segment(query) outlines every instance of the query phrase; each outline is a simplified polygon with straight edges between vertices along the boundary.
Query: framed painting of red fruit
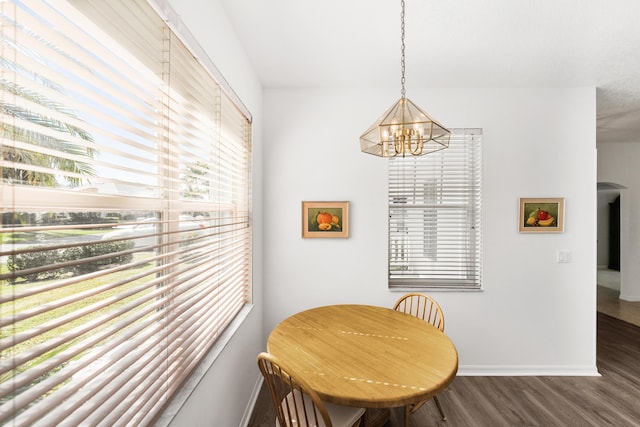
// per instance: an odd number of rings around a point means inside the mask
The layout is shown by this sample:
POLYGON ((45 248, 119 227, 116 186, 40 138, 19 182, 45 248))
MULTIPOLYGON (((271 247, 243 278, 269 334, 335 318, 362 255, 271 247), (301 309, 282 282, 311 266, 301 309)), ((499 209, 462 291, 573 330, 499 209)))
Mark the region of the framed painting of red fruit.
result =
POLYGON ((525 233, 533 232, 546 233, 563 232, 564 228, 564 198, 520 198, 520 207, 519 231, 525 233))
POLYGON ((348 237, 348 216, 349 202, 344 201, 330 202, 322 202, 302 201, 302 238, 344 238, 348 237))

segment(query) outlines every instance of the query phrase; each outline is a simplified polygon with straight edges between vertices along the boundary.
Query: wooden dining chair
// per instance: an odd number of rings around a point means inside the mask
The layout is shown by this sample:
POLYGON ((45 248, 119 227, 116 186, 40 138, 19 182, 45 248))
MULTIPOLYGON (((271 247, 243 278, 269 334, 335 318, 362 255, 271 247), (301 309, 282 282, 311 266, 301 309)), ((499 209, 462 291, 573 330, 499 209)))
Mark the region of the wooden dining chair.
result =
MULTIPOLYGON (((402 296, 395 304, 393 309, 419 318, 426 321, 441 331, 444 331, 444 317, 442 309, 436 301, 431 297, 427 295, 419 293, 409 293, 402 296)), ((405 406, 405 420, 413 413, 417 411, 421 406, 429 400, 429 399, 419 403, 405 406)), ((446 421, 446 417, 437 396, 432 397, 439 411, 443 421, 446 421)))
POLYGON ((257 362, 260 370, 266 382, 276 410, 276 427, 350 427, 364 425, 365 409, 361 408, 337 405, 322 401, 315 391, 310 388, 306 382, 273 355, 263 352, 258 355, 257 362))

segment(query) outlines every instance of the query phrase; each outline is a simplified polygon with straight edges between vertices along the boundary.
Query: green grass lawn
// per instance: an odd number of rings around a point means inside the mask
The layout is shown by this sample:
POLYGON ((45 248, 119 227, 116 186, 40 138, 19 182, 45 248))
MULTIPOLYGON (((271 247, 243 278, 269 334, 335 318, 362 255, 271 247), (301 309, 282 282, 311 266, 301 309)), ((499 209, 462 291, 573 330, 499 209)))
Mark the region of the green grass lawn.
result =
POLYGON ((51 230, 35 232, 0 233, 0 243, 5 244, 18 244, 41 243, 48 240, 87 235, 101 235, 112 230, 111 228, 106 228, 102 229, 71 229, 51 230))
MULTIPOLYGON (((44 313, 29 317, 12 325, 0 328, 0 340, 25 333, 34 332, 34 336, 3 351, 0 359, 5 360, 19 354, 31 351, 40 343, 44 343, 67 332, 80 325, 105 314, 105 312, 116 310, 133 299, 140 298, 139 293, 127 299, 116 302, 103 309, 92 311, 88 314, 54 329, 46 330, 45 325, 53 319, 68 315, 100 301, 107 299, 127 290, 137 287, 153 279, 153 276, 146 276, 140 279, 101 293, 44 313), (44 331, 37 334, 39 328, 44 331)), ((136 268, 118 272, 97 278, 85 280, 75 284, 26 297, 8 301, 0 305, 0 319, 10 319, 17 315, 28 313, 48 303, 53 303, 60 300, 103 285, 109 283, 114 283, 150 269, 152 264, 145 264, 136 268)), ((59 346, 31 360, 0 376, 1 383, 15 375, 39 364, 69 347, 73 343, 69 343, 64 346, 59 346)), ((47 285, 54 281, 43 281, 13 285, 5 281, 0 286, 0 295, 4 298, 10 299, 14 293, 21 293, 47 285)), ((137 255, 138 259, 152 256, 148 253, 137 255)), ((109 327, 115 320, 102 324, 102 328, 109 327)), ((6 265, 0 263, 0 271, 6 271, 6 265)), ((82 336, 77 340, 83 340, 82 336)))

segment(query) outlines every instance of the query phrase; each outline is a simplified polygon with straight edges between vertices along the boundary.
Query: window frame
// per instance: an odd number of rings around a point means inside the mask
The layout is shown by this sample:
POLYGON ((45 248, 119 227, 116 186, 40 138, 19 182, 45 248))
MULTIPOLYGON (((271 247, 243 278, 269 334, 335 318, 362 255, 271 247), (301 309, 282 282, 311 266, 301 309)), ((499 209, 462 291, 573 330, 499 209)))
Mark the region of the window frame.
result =
POLYGON ((394 291, 433 291, 437 290, 460 291, 475 291, 482 289, 482 129, 457 129, 450 129, 452 133, 449 148, 418 157, 398 157, 389 159, 388 172, 388 288, 394 291), (442 249, 438 252, 438 241, 442 249), (439 239, 438 232, 444 236, 439 239))
MULTIPOLYGON (((38 215, 53 212, 57 223, 31 223, 26 227, 22 225, 3 226, 1 233, 16 234, 20 232, 48 234, 79 229, 91 231, 113 225, 106 223, 69 224, 67 213, 126 212, 153 212, 153 216, 146 216, 144 234, 124 238, 113 237, 99 242, 106 243, 152 239, 141 246, 60 263, 53 262, 34 268, 10 273, 0 272, 0 281, 25 277, 25 271, 35 274, 144 252, 152 253, 152 285, 143 290, 153 297, 144 303, 152 308, 144 314, 153 320, 145 339, 135 348, 130 340, 119 343, 126 345, 107 349, 89 347, 60 357, 64 364, 38 382, 41 384, 60 373, 60 384, 66 385, 67 380, 92 395, 103 395, 91 401, 93 412, 74 401, 77 395, 70 394, 60 400, 65 404, 49 409, 40 404, 49 398, 40 398, 22 407, 26 409, 21 413, 13 413, 12 399, 20 400, 25 396, 15 386, 11 392, 11 383, 17 375, 1 383, 4 388, 0 422, 10 421, 16 425, 31 425, 33 421, 55 424, 62 420, 72 424, 81 424, 84 417, 114 417, 108 406, 101 406, 111 395, 121 394, 119 405, 132 398, 131 411, 138 410, 134 423, 142 426, 164 418, 163 410, 176 399, 184 397, 185 382, 208 367, 251 309, 252 239, 251 209, 252 170, 251 115, 195 40, 182 24, 167 1, 119 3, 120 6, 134 9, 139 6, 157 14, 154 18, 164 23, 165 48, 173 44, 173 49, 163 50, 165 61, 157 75, 167 86, 158 85, 157 146, 146 148, 139 140, 127 147, 136 148, 156 158, 157 180, 144 195, 127 190, 104 193, 95 182, 104 177, 97 175, 92 177, 94 184, 74 189, 73 187, 57 188, 25 184, 24 182, 7 180, 0 183, 0 196, 4 204, 3 213, 38 212, 38 215), (190 51, 178 59, 178 66, 201 67, 214 83, 209 93, 215 108, 201 113, 215 123, 209 137, 218 144, 204 168, 193 162, 191 168, 183 167, 193 150, 177 150, 178 138, 181 145, 192 143, 172 133, 180 121, 196 128, 199 123, 192 123, 180 116, 177 120, 170 117, 179 107, 180 89, 172 89, 171 83, 177 82, 168 78, 175 49, 181 49, 180 43, 190 51), (162 365, 153 359, 153 376, 161 370, 169 380, 151 380, 142 370, 128 374, 127 382, 116 375, 117 381, 107 381, 104 376, 110 367, 127 360, 130 364, 122 368, 123 371, 142 361, 136 360, 134 350, 144 345, 149 346, 151 353, 160 354, 165 351, 173 358, 162 365), (133 387, 145 388, 153 382, 164 384, 152 393, 144 394, 145 401, 137 401, 126 391, 133 387), (75 368, 87 360, 97 361, 100 369, 75 368), (192 218, 186 212, 218 213, 216 217, 192 218), (201 322, 201 315, 215 312, 215 319, 201 322), (166 326, 162 340, 155 333, 161 323, 166 326), (119 356, 102 366, 101 356, 119 356), (185 335, 175 335, 181 340, 172 340, 176 333, 184 329, 185 335), (175 303, 175 308, 168 309, 164 301, 175 303), (206 331, 199 323, 211 323, 206 331), (103 375, 94 387, 91 381, 103 375), (156 343, 163 348, 156 350, 153 346, 156 343), (219 304, 219 307, 209 307, 206 304, 219 304), (88 380, 79 387, 76 382, 88 380), (233 288, 233 298, 227 290, 233 288), (202 185, 209 187, 202 193, 202 185), (198 233, 188 224, 193 223, 198 233)), ((0 303, 10 308, 18 300, 78 283, 91 277, 112 274, 124 268, 122 265, 105 267, 97 273, 79 273, 79 276, 56 278, 52 282, 45 282, 41 290, 14 291, 0 295, 0 303)), ((99 246, 93 243, 61 243, 41 246, 40 248, 11 247, 9 250, 0 249, 0 256, 7 257, 46 251, 64 251, 99 246)), ((31 313, 13 311, 9 324, 3 319, 3 328, 11 328, 22 319, 47 312, 49 305, 31 309, 31 313)), ((56 168, 4 160, 1 167, 51 173, 56 168)), ((0 351, 29 360, 25 352, 12 348, 10 332, 2 336, 0 351)), ((66 300, 47 303, 52 307, 67 305, 73 299, 81 300, 85 294, 74 294, 66 300)), ((90 151, 97 143, 91 140, 67 137, 90 151)), ((33 152, 51 156, 55 154, 55 148, 33 148, 33 152)), ((82 173, 68 171, 59 174, 83 180, 82 173)), ((5 372, 13 373, 14 362, 3 361, 5 372)), ((135 220, 118 224, 122 228, 135 229, 135 220)), ((124 179, 110 176, 108 184, 123 184, 124 179)), ((101 289, 87 289, 87 296, 96 296, 101 289)), ((22 333, 23 337, 35 334, 35 326, 22 333)), ((82 154, 66 154, 71 159, 83 160, 82 154)), ((130 25, 136 14, 126 13, 130 25)), ((114 154, 114 147, 100 147, 114 154)), ((123 324, 122 330, 139 324, 123 324)), ((105 165, 85 159, 96 167, 105 165)), ((20 100, 24 105, 34 105, 34 102, 20 100)), ((87 302, 87 306, 109 302, 87 302)), ((47 359, 53 364, 57 357, 47 359)), ((21 140, 16 145, 27 146, 21 140)), ((113 138, 125 139, 121 134, 113 138)), ((108 283, 115 288, 122 285, 108 283)), ((125 265, 141 264, 137 261, 125 265)))

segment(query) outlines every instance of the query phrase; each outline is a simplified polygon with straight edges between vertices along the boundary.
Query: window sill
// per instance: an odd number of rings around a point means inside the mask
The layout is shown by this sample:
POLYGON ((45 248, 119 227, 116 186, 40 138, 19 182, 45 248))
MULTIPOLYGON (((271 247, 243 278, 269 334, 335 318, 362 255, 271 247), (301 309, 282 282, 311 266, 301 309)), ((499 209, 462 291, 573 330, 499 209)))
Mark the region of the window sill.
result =
POLYGON ((154 424, 155 427, 165 427, 169 426, 182 407, 197 387, 227 345, 253 309, 254 304, 246 304, 239 312, 214 344, 207 354, 184 382, 168 404, 154 424))

